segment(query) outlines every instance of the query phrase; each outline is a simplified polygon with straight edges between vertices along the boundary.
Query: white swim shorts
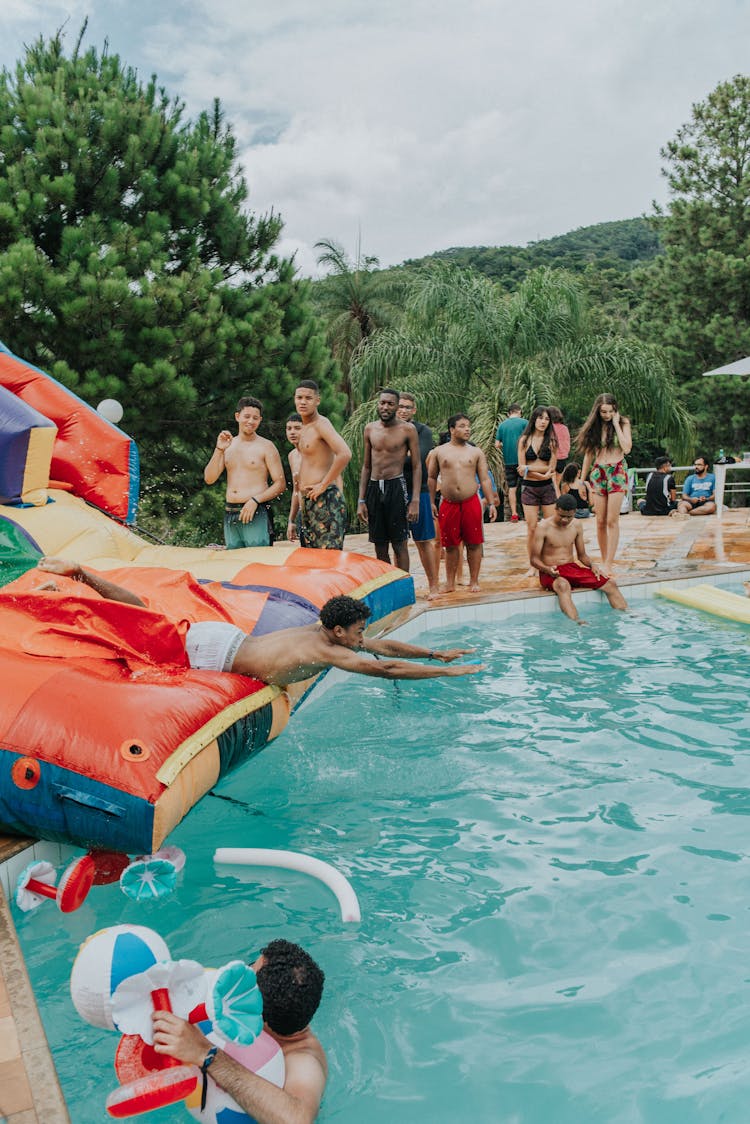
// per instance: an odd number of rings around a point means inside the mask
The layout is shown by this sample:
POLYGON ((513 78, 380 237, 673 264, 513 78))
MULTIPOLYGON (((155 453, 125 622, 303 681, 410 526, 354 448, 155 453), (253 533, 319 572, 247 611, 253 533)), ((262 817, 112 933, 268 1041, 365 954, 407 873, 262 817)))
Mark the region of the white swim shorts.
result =
POLYGON ((246 635, 243 631, 230 622, 214 621, 202 621, 190 625, 186 638, 186 651, 191 668, 200 670, 231 671, 235 657, 246 635))

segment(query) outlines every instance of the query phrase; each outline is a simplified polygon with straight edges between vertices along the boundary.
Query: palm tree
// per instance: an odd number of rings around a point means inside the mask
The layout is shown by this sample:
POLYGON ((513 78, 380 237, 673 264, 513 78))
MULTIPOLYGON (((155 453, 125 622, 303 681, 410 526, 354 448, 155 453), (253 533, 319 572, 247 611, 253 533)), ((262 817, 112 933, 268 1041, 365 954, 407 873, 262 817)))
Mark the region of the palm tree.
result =
POLYGON ((350 378, 350 371, 354 356, 360 353, 376 330, 394 323, 397 312, 395 293, 398 286, 389 275, 378 271, 379 261, 375 256, 363 255, 359 241, 355 260, 351 262, 342 246, 331 240, 320 240, 314 247, 321 252, 317 258, 318 264, 329 268, 329 275, 314 286, 314 296, 318 310, 324 321, 329 345, 343 373, 342 391, 346 394, 349 413, 355 404, 350 378))
POLYGON ((413 275, 405 300, 401 323, 372 334, 367 347, 356 353, 351 370, 352 391, 363 402, 346 423, 344 434, 354 450, 353 465, 361 462, 362 425, 374 415, 371 397, 379 386, 392 385, 412 391, 420 402, 420 418, 443 425, 450 414, 463 410, 472 418, 474 439, 485 450, 492 465, 499 468, 493 442, 496 423, 514 400, 528 410, 541 403, 559 405, 568 418, 579 421, 585 417, 595 396, 605 390, 615 395, 624 413, 654 427, 677 458, 692 455, 693 425, 690 416, 677 399, 669 366, 661 350, 634 339, 596 333, 591 326, 578 280, 563 271, 543 268, 530 273, 515 293, 509 295, 484 275, 442 264, 413 275))

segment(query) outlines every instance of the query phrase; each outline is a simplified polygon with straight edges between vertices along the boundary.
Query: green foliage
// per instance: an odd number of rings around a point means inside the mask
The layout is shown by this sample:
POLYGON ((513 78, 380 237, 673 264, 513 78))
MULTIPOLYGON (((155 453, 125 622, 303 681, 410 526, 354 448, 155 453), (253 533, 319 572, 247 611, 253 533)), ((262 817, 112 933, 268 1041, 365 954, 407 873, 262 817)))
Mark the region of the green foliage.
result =
POLYGON ((444 429, 447 416, 461 409, 471 416, 475 439, 496 466, 493 438, 498 419, 505 415, 511 402, 519 401, 527 413, 538 404, 559 404, 573 431, 583 421, 596 395, 606 390, 616 395, 624 414, 631 416, 636 432, 641 422, 657 433, 677 457, 687 454, 694 438, 689 415, 676 399, 670 370, 662 353, 654 346, 596 331, 588 316, 583 288, 577 278, 560 270, 540 269, 528 275, 513 295, 474 271, 435 265, 415 274, 405 299, 403 320, 398 327, 375 333, 353 367, 351 380, 366 401, 346 424, 345 435, 355 451, 353 464, 361 464, 362 425, 372 416, 373 404, 366 398, 386 381, 413 392, 419 401, 420 418, 437 430, 444 429))
POLYGON ((664 254, 640 275, 644 303, 637 320, 640 330, 663 347, 674 365, 683 401, 696 417, 700 442, 710 457, 723 448, 750 447, 750 392, 740 379, 701 379, 702 372, 750 354, 750 78, 740 75, 717 86, 704 102, 694 105, 691 118, 661 152, 672 198, 667 212, 660 220, 664 254))
POLYGON ((437 260, 464 268, 471 268, 497 281, 508 291, 514 290, 531 271, 544 266, 582 274, 593 267, 623 272, 652 259, 659 253, 658 231, 642 217, 629 220, 603 223, 581 228, 563 235, 531 243, 525 247, 508 246, 455 248, 439 252, 430 257, 406 262, 407 267, 419 267, 437 260))
POLYGON ((354 358, 377 329, 394 323, 398 314, 397 303, 401 287, 400 279, 391 273, 378 271, 378 258, 364 255, 359 245, 355 260, 351 262, 342 246, 331 240, 322 240, 315 244, 320 253, 317 263, 330 269, 329 275, 315 284, 313 291, 316 307, 326 324, 327 341, 342 373, 341 390, 345 397, 348 411, 356 406, 357 400, 352 387, 350 373, 354 358))
POLYGON ((278 215, 255 216, 246 209, 247 187, 237 162, 236 143, 218 102, 192 122, 183 121, 183 106, 152 79, 144 85, 118 57, 90 49, 65 56, 61 34, 32 44, 14 70, 0 74, 0 319, 6 344, 94 404, 103 397, 119 398, 125 409, 124 424, 140 445, 147 489, 144 510, 170 526, 194 509, 201 528, 205 504, 194 502, 217 430, 232 422, 236 398, 249 392, 262 399, 271 432, 293 406, 293 388, 299 378, 315 378, 334 416, 342 407, 328 387, 339 379, 312 309, 308 287, 295 281, 292 262, 278 260, 271 251, 282 227, 278 215))

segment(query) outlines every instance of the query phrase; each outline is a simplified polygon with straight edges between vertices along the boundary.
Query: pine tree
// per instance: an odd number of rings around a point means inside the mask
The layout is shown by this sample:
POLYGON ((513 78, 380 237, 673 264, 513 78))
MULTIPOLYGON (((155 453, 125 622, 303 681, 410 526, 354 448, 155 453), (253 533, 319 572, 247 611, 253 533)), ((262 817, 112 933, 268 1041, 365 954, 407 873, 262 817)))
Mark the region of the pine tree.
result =
POLYGON ((683 401, 696 417, 700 439, 709 458, 722 445, 726 450, 747 448, 750 440, 750 387, 739 379, 703 381, 701 372, 750 354, 750 78, 740 75, 716 87, 704 102, 694 105, 691 118, 661 152, 672 198, 666 213, 658 221, 665 253, 642 275, 644 303, 639 319, 641 330, 667 349, 675 369, 683 401))
POLYGON ((146 480, 168 481, 179 509, 202 484, 202 469, 218 430, 232 419, 238 396, 252 393, 265 402, 268 422, 290 409, 297 371, 325 385, 335 371, 303 287, 295 281, 293 265, 272 253, 282 225, 277 214, 255 216, 247 209, 247 187, 237 160, 236 142, 218 102, 192 122, 184 120, 184 107, 152 78, 146 84, 114 54, 81 49, 82 34, 70 56, 65 55, 61 34, 34 42, 13 70, 0 74, 0 320, 4 342, 19 355, 46 370, 94 405, 103 397, 117 397, 125 407, 124 425, 140 444, 146 480))

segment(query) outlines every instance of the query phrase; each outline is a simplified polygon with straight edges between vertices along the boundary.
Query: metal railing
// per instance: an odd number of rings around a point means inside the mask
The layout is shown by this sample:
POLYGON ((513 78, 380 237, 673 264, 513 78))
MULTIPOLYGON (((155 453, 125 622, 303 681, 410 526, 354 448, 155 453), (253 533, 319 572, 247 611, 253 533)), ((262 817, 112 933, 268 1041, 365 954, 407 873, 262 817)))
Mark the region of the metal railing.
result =
MULTIPOLYGON (((741 477, 733 477, 729 474, 727 478, 724 496, 724 505, 730 507, 748 506, 748 502, 733 504, 732 499, 737 496, 747 495, 750 490, 750 481, 741 477)), ((655 470, 653 465, 645 467, 630 467, 629 471, 635 475, 635 486, 633 494, 634 502, 645 497, 646 481, 649 474, 655 470)), ((677 486, 678 498, 681 493, 682 485, 687 476, 695 470, 693 464, 682 466, 673 466, 672 471, 677 486)))

